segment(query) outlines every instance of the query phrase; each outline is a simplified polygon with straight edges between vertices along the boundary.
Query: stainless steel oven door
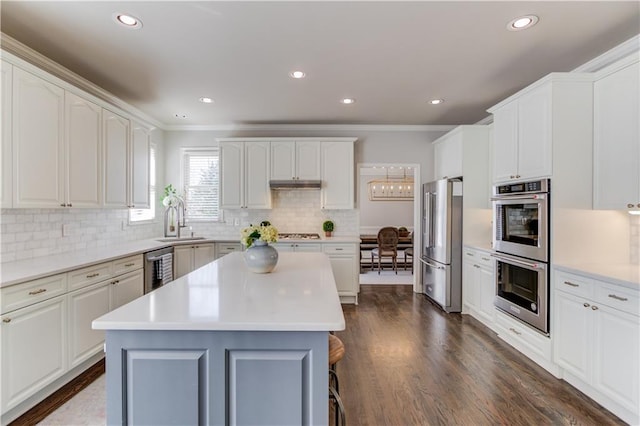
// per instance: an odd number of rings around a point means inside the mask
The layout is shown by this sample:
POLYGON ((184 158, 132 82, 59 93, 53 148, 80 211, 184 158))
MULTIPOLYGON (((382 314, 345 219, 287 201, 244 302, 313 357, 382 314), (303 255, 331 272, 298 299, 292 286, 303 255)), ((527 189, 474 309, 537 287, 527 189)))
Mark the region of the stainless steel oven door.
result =
POLYGON ((548 267, 546 263, 531 261, 495 253, 491 255, 496 259, 496 295, 494 303, 497 308, 525 322, 545 334, 549 334, 548 303, 548 267))
POLYGON ((500 252, 537 260, 548 263, 548 229, 549 217, 548 194, 531 194, 533 195, 493 197, 493 249, 500 252))

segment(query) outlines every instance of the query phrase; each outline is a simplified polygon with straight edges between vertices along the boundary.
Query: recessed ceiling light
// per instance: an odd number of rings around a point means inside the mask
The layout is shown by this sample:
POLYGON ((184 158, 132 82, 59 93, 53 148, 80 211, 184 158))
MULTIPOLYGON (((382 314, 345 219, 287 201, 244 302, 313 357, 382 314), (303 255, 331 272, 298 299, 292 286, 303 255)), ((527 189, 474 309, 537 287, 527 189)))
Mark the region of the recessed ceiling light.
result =
POLYGON ((514 19, 507 24, 507 29, 511 31, 518 31, 522 30, 527 29, 533 26, 538 22, 539 18, 534 15, 525 15, 527 16, 522 16, 514 19))
POLYGON ((112 16, 115 22, 125 27, 132 29, 137 29, 142 28, 142 21, 134 16, 128 14, 120 13, 114 13, 112 16))
POLYGON ((445 101, 442 99, 433 99, 428 102, 432 105, 438 105, 443 103, 445 101))
POLYGON ((175 117, 181 119, 186 119, 187 117, 187 115, 185 114, 175 113, 177 114, 174 114, 175 117))
POLYGON ((203 97, 199 98, 199 100, 200 102, 209 104, 214 102, 212 98, 206 97, 203 97))
POLYGON ((299 79, 301 79, 305 77, 307 75, 302 71, 294 71, 289 74, 292 78, 299 79))
POLYGON ((340 101, 340 102, 347 105, 355 103, 355 99, 351 98, 345 98, 340 101))

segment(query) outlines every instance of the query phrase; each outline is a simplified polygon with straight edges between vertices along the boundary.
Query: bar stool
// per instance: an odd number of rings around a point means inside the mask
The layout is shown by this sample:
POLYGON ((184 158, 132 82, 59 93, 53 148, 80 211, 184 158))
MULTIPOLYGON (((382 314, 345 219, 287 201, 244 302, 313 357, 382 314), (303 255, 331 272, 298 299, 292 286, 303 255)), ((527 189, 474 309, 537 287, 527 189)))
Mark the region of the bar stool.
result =
POLYGON ((344 406, 339 395, 339 386, 338 377, 336 371, 336 365, 343 357, 345 353, 344 345, 340 339, 333 334, 329 334, 329 399, 334 403, 335 419, 335 426, 341 425, 344 426, 346 425, 345 411, 344 406))

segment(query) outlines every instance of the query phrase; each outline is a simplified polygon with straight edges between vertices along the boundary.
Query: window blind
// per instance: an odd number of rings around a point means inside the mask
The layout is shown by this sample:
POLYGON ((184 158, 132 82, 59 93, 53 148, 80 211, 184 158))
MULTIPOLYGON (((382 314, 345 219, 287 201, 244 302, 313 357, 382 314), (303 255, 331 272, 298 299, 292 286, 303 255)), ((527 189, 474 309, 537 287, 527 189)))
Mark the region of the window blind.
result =
POLYGON ((187 220, 206 220, 210 221, 219 219, 219 156, 217 150, 192 150, 188 149, 183 151, 183 183, 185 202, 185 215, 187 220))

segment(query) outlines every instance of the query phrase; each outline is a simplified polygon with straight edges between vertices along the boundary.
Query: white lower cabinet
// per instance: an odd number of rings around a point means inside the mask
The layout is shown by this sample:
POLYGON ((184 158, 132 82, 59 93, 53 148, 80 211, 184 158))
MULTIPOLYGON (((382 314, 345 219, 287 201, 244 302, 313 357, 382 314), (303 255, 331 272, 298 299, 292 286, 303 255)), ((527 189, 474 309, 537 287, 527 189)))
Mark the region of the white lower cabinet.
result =
POLYGON ((234 242, 216 242, 215 245, 215 258, 217 259, 226 255, 230 253, 238 251, 242 251, 242 244, 234 242))
POLYGON ((359 280, 359 245, 351 243, 328 243, 323 245, 323 250, 330 260, 339 296, 342 303, 351 303, 358 304, 359 280))
POLYGON ((554 282, 555 286, 554 321, 555 328, 554 341, 554 360, 562 369, 562 377, 624 420, 632 424, 638 424, 640 420, 638 404, 640 400, 640 320, 638 314, 640 295, 638 291, 593 279, 556 270, 554 282))
POLYGON ((495 289, 495 263, 490 256, 488 252, 468 248, 463 249, 463 312, 471 315, 483 323, 490 328, 494 328, 496 309, 494 305, 495 289))
POLYGON ((60 296, 2 315, 2 400, 1 404, 3 413, 7 410, 15 406, 65 373, 67 369, 67 305, 65 296, 60 296))
POLYGON ((143 295, 144 289, 144 277, 143 270, 140 270, 115 277, 111 282, 110 303, 110 311, 130 302, 143 295))
POLYGON ((74 367, 80 364, 103 349, 104 338, 104 331, 100 330, 93 330, 91 326, 92 321, 110 311, 110 292, 112 287, 109 280, 73 292, 68 294, 69 314, 69 350, 70 368, 74 367))
POLYGON ((103 350, 104 331, 91 329, 93 320, 143 295, 144 284, 142 255, 135 255, 1 288, 1 345, 2 390, 0 401, 2 412, 2 424, 8 423, 72 378, 74 368, 87 368, 103 350))
POLYGON ((174 274, 176 279, 189 273, 215 260, 215 247, 213 243, 204 244, 179 246, 174 247, 174 274))

